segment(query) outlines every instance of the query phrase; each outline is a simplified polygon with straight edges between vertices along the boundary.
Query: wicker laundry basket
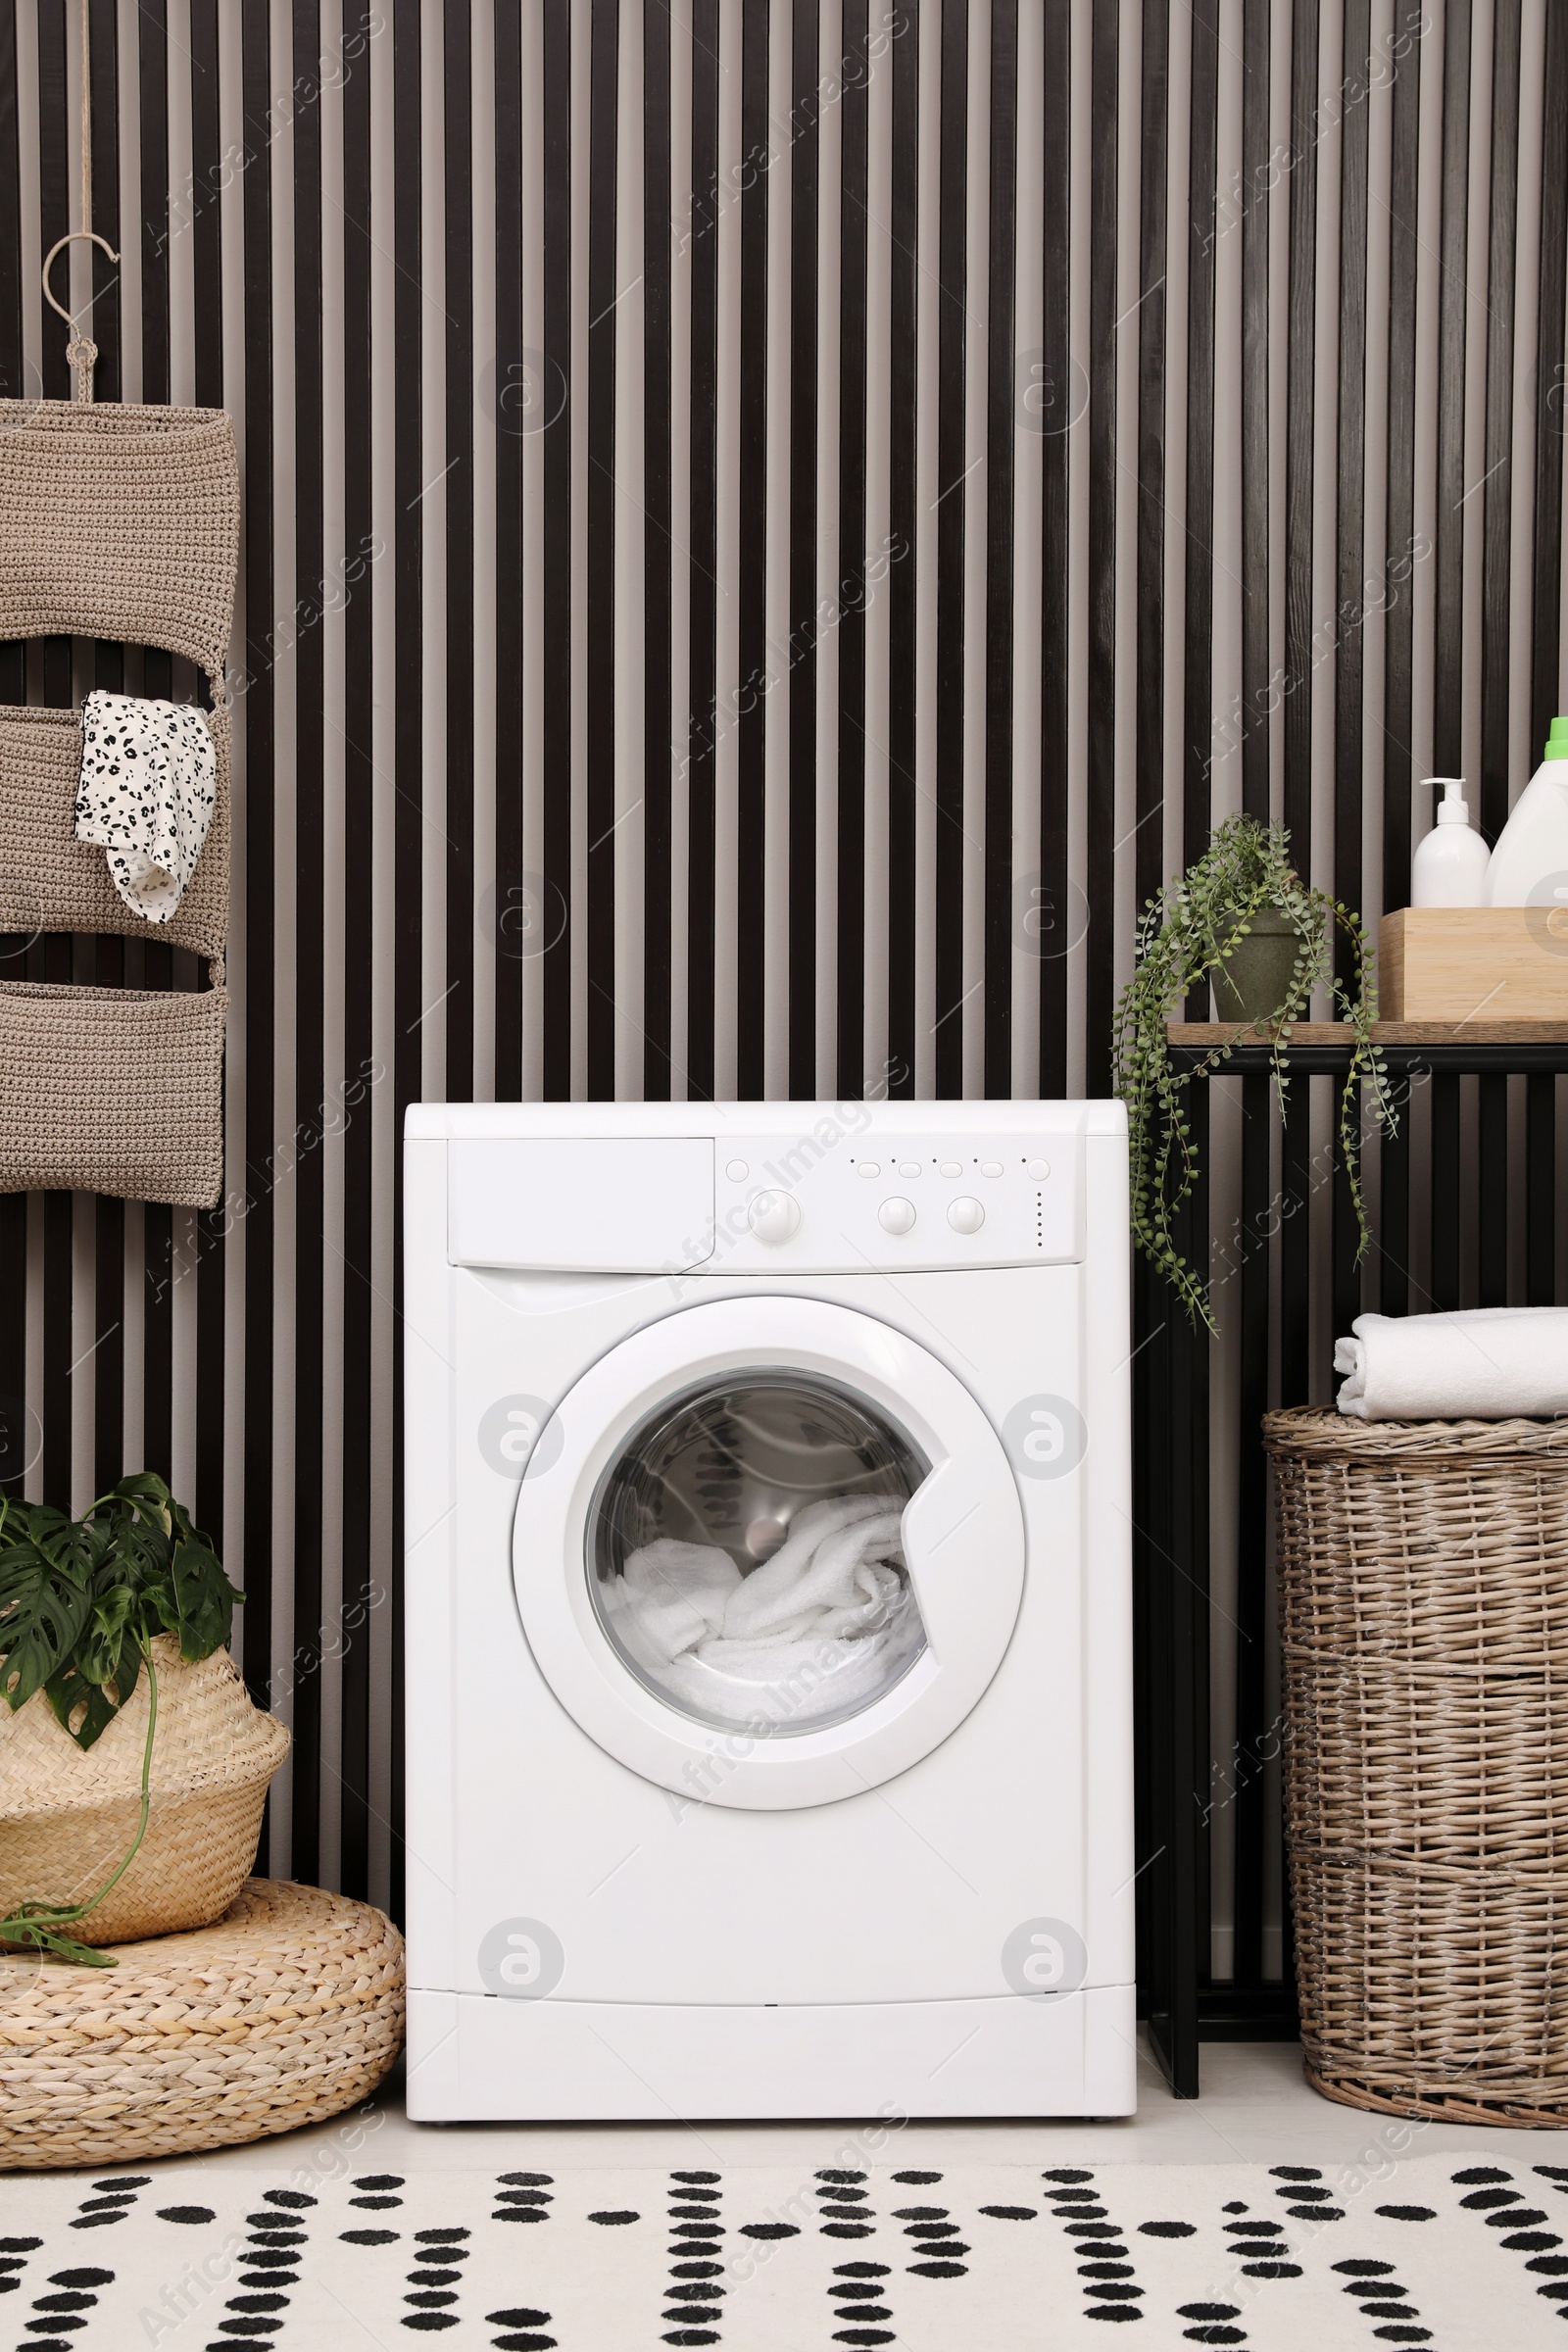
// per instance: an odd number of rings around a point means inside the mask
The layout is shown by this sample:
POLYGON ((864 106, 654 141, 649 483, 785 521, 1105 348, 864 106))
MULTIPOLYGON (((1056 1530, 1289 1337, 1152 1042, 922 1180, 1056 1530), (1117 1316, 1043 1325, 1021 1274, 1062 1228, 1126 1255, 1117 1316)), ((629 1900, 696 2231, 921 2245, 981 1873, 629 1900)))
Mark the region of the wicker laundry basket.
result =
POLYGON ((1460 2121, 1551 2127, 1568 2124, 1568 1419, 1364 1423, 1328 1410, 1297 1409, 1264 1417, 1277 1501, 1279 1607, 1286 1708, 1285 1797, 1306 2079, 1330 2098, 1372 2110, 1460 2121))
MULTIPOLYGON (((276 1719, 254 1706, 226 1649, 187 1664, 167 1635, 151 1645, 159 1688, 147 1832, 127 1871, 99 1906, 66 1932, 78 1941, 101 1945, 205 1926, 226 1911, 252 1869, 269 1784, 287 1752, 289 1733, 276 1719)), ((84 1899, 108 1879, 136 1835, 149 1702, 149 1682, 143 1672, 133 1694, 88 1750, 81 1750, 62 1728, 41 1691, 15 1713, 0 1704, 0 1916, 29 1898, 70 1904, 84 1899)))
POLYGON ((291 1884, 252 1880, 220 1922, 197 1932, 120 1946, 114 1972, 0 1958, 0 2167, 37 2170, 121 2163, 248 2141, 320 2121, 363 2100, 386 2072, 402 2047, 405 1999, 403 1939, 382 1914, 364 1903, 291 1884))

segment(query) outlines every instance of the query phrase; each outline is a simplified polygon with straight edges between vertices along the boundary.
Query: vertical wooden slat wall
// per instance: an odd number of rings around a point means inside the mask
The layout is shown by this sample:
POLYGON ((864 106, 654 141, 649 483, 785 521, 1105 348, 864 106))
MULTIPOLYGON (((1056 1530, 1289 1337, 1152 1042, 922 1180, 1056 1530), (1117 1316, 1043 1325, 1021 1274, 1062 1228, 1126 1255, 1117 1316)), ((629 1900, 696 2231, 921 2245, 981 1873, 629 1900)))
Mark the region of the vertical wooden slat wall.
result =
MULTIPOLYGON (((1101 1092, 1137 903, 1232 809, 1282 815, 1307 869, 1373 914, 1403 902, 1428 772, 1462 773, 1494 831, 1568 698, 1561 568, 1568 206, 1568 12, 1543 0, 91 0, 95 222, 124 258, 92 269, 101 397, 227 404, 244 453, 227 1200, 204 1215, 60 1196, 0 1200, 0 1481, 77 1508, 126 1465, 163 1469, 189 1491, 245 1587, 243 1664, 296 1731, 269 1817, 270 1866, 397 1901, 399 1605, 400 1119, 422 1092, 476 1099, 1101 1092)), ((1355 1310, 1558 1297, 1555 1080, 1425 1086, 1372 1166, 1381 1247, 1356 1269, 1342 1187, 1319 1191, 1326 1081, 1298 1088, 1280 1148, 1261 1080, 1215 1095, 1205 1210, 1221 1336, 1197 1348, 1146 1283, 1141 1396, 1168 1433, 1140 1485, 1145 1697, 1212 1753, 1212 1794, 1176 1840, 1209 1905, 1214 1984, 1265 1988, 1285 1966, 1261 1466, 1245 1434, 1268 1401, 1327 1396, 1331 1327, 1355 1310)), ((75 9, 71 0, 0 0, 0 388, 63 397, 65 330, 38 294, 38 257, 76 219, 75 9)), ((67 703, 95 680, 189 695, 195 680, 154 653, 0 646, 0 698, 67 703)), ((154 942, 4 941, 0 972, 183 989, 198 969, 154 942)))

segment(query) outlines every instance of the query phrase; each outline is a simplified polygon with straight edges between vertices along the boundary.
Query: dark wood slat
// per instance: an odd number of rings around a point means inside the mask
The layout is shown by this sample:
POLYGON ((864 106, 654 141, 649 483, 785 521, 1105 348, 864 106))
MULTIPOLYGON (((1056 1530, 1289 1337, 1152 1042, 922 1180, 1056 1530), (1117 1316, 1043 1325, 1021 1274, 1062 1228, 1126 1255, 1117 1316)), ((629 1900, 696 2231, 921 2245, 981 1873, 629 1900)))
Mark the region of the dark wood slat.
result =
POLYGON ((1561 527, 1564 438, 1568 433, 1568 353, 1565 349, 1565 277, 1568 273, 1568 10, 1546 10, 1538 294, 1538 383, 1536 407, 1536 464, 1530 759, 1538 760, 1552 719, 1568 701, 1568 684, 1561 675, 1560 612, 1562 562, 1561 527))
MULTIPOLYGON (((197 213, 193 228, 195 391, 198 405, 218 408, 223 404, 223 299, 220 190, 223 174, 220 94, 220 60, 219 0, 191 0, 189 15, 192 162, 195 186, 212 194, 197 213)), ((224 1512, 226 1242, 222 1208, 196 1214, 196 1511, 199 1522, 220 1541, 224 1512)))
POLYGON ((570 1099, 572 1061, 571 945, 572 755, 571 271, 571 0, 543 0, 542 102, 544 132, 543 354, 548 416, 543 453, 542 514, 541 705, 544 771, 543 876, 547 923, 553 933, 558 911, 565 910, 560 934, 544 951, 542 963, 543 1089, 546 1100, 570 1099))
POLYGON ((670 20, 664 0, 643 0, 644 238, 643 243, 644 665, 643 845, 643 1089, 645 1099, 667 1100, 671 1093, 673 680, 672 675, 672 424, 670 20))
MULTIPOLYGON (((1343 905, 1361 906, 1365 637, 1361 610, 1364 573, 1369 121, 1369 91, 1370 8, 1367 0, 1347 0, 1344 15, 1344 58, 1348 90, 1340 147, 1339 285, 1336 506, 1336 624, 1334 670, 1334 891, 1343 905)), ((1331 1278, 1335 1330, 1347 1330, 1360 1309, 1360 1279, 1355 1257, 1358 1238, 1347 1173, 1337 1162, 1332 1189, 1331 1278)), ((1353 966, 1352 945, 1341 932, 1335 942, 1335 969, 1342 983, 1349 981, 1353 966)))
POLYGON ((1316 97, 1318 84, 1319 0, 1303 0, 1292 17, 1292 146, 1297 158, 1290 180, 1286 460, 1285 635, 1284 817, 1298 869, 1310 872, 1312 727, 1311 720, 1312 641, 1315 625, 1312 590, 1315 395, 1314 391, 1317 203, 1316 97))
POLYGON ((519 1101, 522 1089, 524 962, 516 928, 524 906, 524 735, 516 720, 524 672, 524 452, 530 394, 523 341, 522 119, 522 0, 496 0, 493 13, 495 223, 494 292, 496 334, 494 383, 496 540, 495 553, 495 878, 492 948, 495 1001, 494 1088, 496 1101, 519 1101))
MULTIPOLYGON (((0 394, 18 398, 24 390, 22 268, 23 236, 16 7, 15 0, 0 0, 0 394)), ((0 1491, 20 1495, 32 1446, 24 1396, 27 1342, 26 1271, 28 1200, 23 1194, 0 1196, 0 1385, 5 1391, 5 1426, 0 1432, 0 1491)), ((20 644, 0 645, 0 700, 18 704, 25 698, 25 648, 20 644)), ((0 941, 0 977, 22 977, 25 969, 25 942, 0 941)))
MULTIPOLYGON (((393 1348, 393 1442, 395 1462, 401 1463, 404 1417, 402 1312, 404 1296, 402 1134, 407 1105, 421 1097, 423 771, 421 660, 423 618, 422 433, 422 72, 420 0, 392 0, 393 251, 393 362, 401 393, 393 415, 394 531, 393 638, 398 686, 393 722, 394 837, 393 979, 394 1025, 392 1070, 394 1101, 393 1226, 393 1310, 400 1341, 393 1348)), ((393 1595, 392 1602, 392 1906, 399 1909, 405 1881, 402 1674, 406 1638, 401 1573, 405 1529, 402 1476, 394 1476, 392 1502, 393 1595)))
POLYGON ((1510 797, 1509 743, 1509 666, 1511 628, 1511 517, 1513 483, 1514 276, 1517 221, 1521 23, 1520 0, 1495 0, 1493 33, 1490 217, 1487 289, 1481 631, 1481 716, 1482 767, 1479 823, 1490 839, 1506 823, 1510 797))
POLYGON ((1070 0, 1044 0, 1041 118, 1043 126, 1042 347, 1039 377, 1023 390, 1029 423, 1039 422, 1042 438, 1041 564, 1042 567, 1040 841, 1039 894, 1019 910, 1020 946, 1039 955, 1039 1090, 1046 1099, 1066 1095, 1068 1061, 1068 953, 1076 943, 1069 915, 1068 829, 1069 808, 1068 741, 1072 628, 1069 607, 1069 432, 1073 422, 1075 373, 1070 346, 1071 205, 1071 69, 1072 14, 1070 0))
POLYGON ((717 380, 720 0, 693 0, 692 26, 690 459, 691 482, 687 755, 688 872, 686 1069, 688 1097, 711 1101, 714 1089, 716 862, 717 380))
POLYGON ((816 570, 818 398, 818 226, 820 34, 819 0, 791 0, 790 274, 788 565, 788 882, 787 1087, 791 1098, 809 1100, 816 1096, 816 903, 817 875, 816 640, 818 635, 816 570))
POLYGON ((446 840, 446 1094, 448 1101, 470 1101, 474 1090, 473 904, 474 811, 473 634, 473 282, 471 71, 471 13, 469 0, 445 0, 441 15, 443 37, 444 275, 446 402, 444 497, 446 553, 446 784, 444 824, 446 840))
POLYGON ((836 1021, 836 1087, 841 1100, 858 1099, 864 1086, 866 825, 865 821, 867 433, 867 326, 869 158, 868 0, 845 0, 843 12, 843 81, 840 176, 839 458, 836 1021))
POLYGON ((916 795, 917 499, 919 198, 919 94, 920 0, 904 0, 901 31, 892 43, 890 236, 889 484, 888 664, 887 1032, 888 1092, 895 1097, 912 1097, 915 1080, 916 795))
POLYGON ((589 72, 588 327, 585 662, 587 688, 584 720, 585 815, 587 836, 585 920, 588 981, 585 1010, 587 1095, 594 1100, 612 1100, 615 1090, 615 530, 616 271, 618 0, 591 0, 589 72))
MULTIPOLYGON (((103 1494, 131 1466, 124 1458, 126 1253, 124 1202, 101 1196, 94 1202, 94 1337, 91 1363, 94 1432, 93 1494, 103 1494)), ((91 179, 93 226, 117 252, 121 250, 119 53, 114 0, 89 0, 89 82, 94 130, 91 179)), ((97 247, 90 248, 93 294, 91 331, 100 351, 94 376, 96 398, 114 402, 123 397, 120 270, 97 247)), ((127 942, 107 936, 96 941, 95 977, 100 986, 123 986, 127 977, 127 942)), ((124 690, 124 647, 100 641, 94 648, 94 685, 112 692, 124 690)))
POLYGON ((1089 913, 1086 1022, 1086 1085, 1090 1095, 1107 1091, 1114 972, 1115 741, 1116 649, 1115 594, 1117 456, 1115 407, 1117 327, 1116 249, 1118 155, 1119 13, 1113 0, 1096 0, 1091 21, 1089 220, 1089 424, 1087 462, 1088 543, 1086 818, 1089 913))
MULTIPOLYGON (((343 1624, 340 1763, 340 1887, 361 1900, 369 1892, 371 1690, 368 1623, 376 1585, 371 1555, 373 1218, 370 1087, 373 1082, 373 998, 375 801, 373 760, 375 556, 371 426, 374 363, 371 305, 373 247, 370 74, 351 71, 343 90, 343 526, 347 600, 343 616, 344 725, 343 769, 343 1042, 342 1244, 339 1273, 342 1319, 341 1592, 343 1624)), ((375 23, 374 0, 351 0, 343 31, 358 55, 368 58, 375 23)))
POLYGON ((1166 6, 1154 5, 1145 9, 1140 60, 1141 95, 1138 352, 1136 563, 1136 696, 1134 893, 1141 910, 1159 887, 1164 867, 1164 697, 1165 417, 1169 15, 1166 6))
MULTIPOLYGON (((274 598, 272 232, 267 118, 272 84, 269 0, 243 0, 239 23, 246 169, 242 193, 245 432, 243 573, 247 689, 239 709, 245 747, 245 896, 246 955, 243 1524, 244 1667, 248 1688, 259 1704, 270 1700, 273 1573, 273 1371, 275 1242, 271 1165, 274 1121, 275 698, 268 643, 274 598)), ((143 168, 144 253, 158 182, 148 176, 160 162, 146 148, 144 102, 143 168)), ((159 272, 165 303, 160 316, 164 390, 168 389, 167 273, 159 272)), ((152 55, 144 44, 144 85, 162 71, 163 42, 152 55)), ((154 1362, 150 1287, 148 1365, 154 1362)))
POLYGON ((767 374, 769 158, 768 80, 770 0, 742 0, 739 347, 739 512, 736 923, 736 1096, 757 1099, 763 1093, 764 1009, 767 637, 766 612, 768 479, 767 449, 767 374))
MULTIPOLYGON (((170 399, 170 254, 172 235, 168 141, 169 53, 165 0, 148 0, 137 14, 140 213, 142 399, 161 404, 170 399)), ((149 1204, 143 1210, 143 1467, 172 1478, 172 1354, 173 1249, 172 1212, 167 1205, 149 1204)), ((269 850, 264 879, 257 879, 252 856, 247 858, 247 896, 265 889, 270 913, 260 934, 248 914, 252 970, 270 966, 271 869, 269 850)), ((140 942, 141 986, 166 989, 172 984, 172 956, 167 945, 140 942)), ((164 700, 172 698, 172 664, 169 655, 147 649, 142 660, 143 691, 164 700)), ((247 241, 246 355, 256 335, 270 348, 272 327, 269 287, 260 320, 248 282, 249 245, 247 241)), ((251 1549, 251 1470, 247 1453, 244 1551, 251 1549)), ((243 713, 248 765, 254 762, 251 720, 243 713)), ((253 1233, 247 1240, 247 1290, 251 1254, 267 1243, 253 1233)), ((246 190, 246 238, 250 236, 251 193, 246 190)), ((254 1073, 255 1061, 248 1043, 247 1069, 254 1073)), ((247 1309, 246 1348, 249 1353, 251 1318, 247 1309)), ((247 1123, 250 1091, 257 1081, 247 1078, 247 1123)), ((251 785, 249 799, 253 808, 258 786, 251 785)), ((258 1623, 266 1624, 265 1595, 258 1623)), ((242 43, 250 37, 242 17, 242 43)), ((254 105, 247 83, 244 104, 254 105)), ((270 1558, 261 1573, 270 1580, 270 1558)), ((266 409, 259 429, 266 435, 266 409)), ((247 485, 247 541, 250 526, 247 485)))
POLYGON ((1382 820, 1383 906, 1386 911, 1408 904, 1411 838, 1414 620, 1413 571, 1416 561, 1415 483, 1416 320, 1419 248, 1418 236, 1421 32, 1425 20, 1421 0, 1402 0, 1396 15, 1404 50, 1393 87, 1389 213, 1389 271, 1390 291, 1387 433, 1386 564, 1389 585, 1385 622, 1382 820))
POLYGON ((1556 1079, 1548 1074, 1531 1074, 1526 1083, 1526 1304, 1548 1305, 1555 1304, 1556 1135, 1556 1079))
MULTIPOLYGON (((1270 1839, 1262 1763, 1268 1747, 1268 1467, 1257 1434, 1269 1401, 1271 1179, 1272 1088, 1266 1077, 1242 1080, 1240 1267, 1220 1292, 1224 1322, 1236 1311, 1240 1332, 1240 1443, 1238 1448, 1238 1569, 1236 1614, 1236 1752, 1234 1764, 1234 1980, 1239 1986, 1258 1984, 1263 1976, 1262 1938, 1270 1839)), ((1255 195, 1256 183, 1249 174, 1248 189, 1255 195)))
POLYGON ((1439 315, 1435 595, 1436 602, 1433 734, 1435 769, 1446 776, 1462 773, 1463 620, 1463 556, 1465 482, 1465 416, 1471 18, 1471 0, 1449 0, 1444 18, 1439 315))
POLYGON ((965 824, 965 549, 968 491, 966 367, 968 203, 968 0, 942 0, 940 23, 941 118, 938 168, 936 566, 936 818, 934 848, 934 906, 935 1094, 956 1099, 963 1092, 964 968, 964 910, 967 839, 965 824))
MULTIPOLYGON (((293 119, 293 247, 295 293, 293 328, 295 564, 295 963, 293 1186, 295 1197, 294 1334, 294 1641, 314 1655, 322 1634, 324 1200, 322 1152, 316 1138, 323 1100, 324 939, 324 652, 321 626, 308 617, 319 612, 324 568, 322 213, 321 118, 316 65, 320 53, 319 0, 292 0, 293 72, 303 95, 293 119)), ((322 1802, 320 1672, 298 1677, 294 1694, 293 1872, 302 1882, 315 1883, 319 1875, 322 1802)))
POLYGON ((1186 376, 1187 386, 1185 592, 1185 665, 1183 685, 1183 743, 1182 830, 1184 865, 1201 854, 1210 832, 1210 770, 1208 755, 1214 700, 1213 667, 1214 395, 1215 369, 1215 264, 1219 46, 1218 0, 1197 0, 1193 10, 1189 155, 1189 283, 1186 376))
MULTIPOLYGON (((1493 23, 1491 154, 1484 446, 1480 825, 1494 838, 1506 821, 1510 797, 1509 694, 1513 464, 1514 281, 1517 220, 1521 24, 1520 0, 1496 0, 1493 23)), ((1509 1081, 1490 1075, 1479 1082, 1479 1177, 1477 1206, 1480 1305, 1506 1304, 1509 1209, 1509 1081)))
POLYGON ((1449 1312, 1461 1306, 1460 1246, 1461 1077, 1446 1074, 1433 1078, 1429 1175, 1431 1231, 1430 1309, 1449 1312))
POLYGON ((989 1097, 1007 1099, 1012 1093, 1012 986, 1013 751, 1016 385, 1015 278, 1017 235, 1017 87, 1018 21, 1016 0, 993 0, 991 21, 989 246, 987 344, 985 691, 985 831, 983 878, 983 1091, 989 1097))
POLYGON ((1242 799, 1245 811, 1265 820, 1270 812, 1269 687, 1272 668, 1270 645, 1270 582, 1269 315, 1271 0, 1244 0, 1243 20, 1241 334, 1242 799))
MULTIPOLYGON (((74 1246, 73 1195, 56 1191, 43 1196, 43 1293, 42 1499, 62 1509, 72 1498, 72 1365, 75 1356, 74 1303, 74 1246)), ((67 23, 63 0, 40 0, 36 18, 39 89, 38 230, 40 251, 47 251, 68 228, 72 164, 71 133, 66 75, 67 23)), ((74 702, 72 641, 58 637, 43 641, 39 649, 43 702, 60 709, 74 702)), ((29 955, 27 978, 67 984, 88 976, 76 969, 72 940, 60 936, 39 942, 29 955)), ((43 388, 45 397, 68 398, 72 386, 65 357, 66 328, 47 307, 43 312, 43 388)))
MULTIPOLYGON (((1350 908, 1361 906, 1364 675, 1364 633, 1360 617, 1364 570, 1368 223, 1369 102, 1352 100, 1346 108, 1340 157, 1339 289, 1336 553, 1338 621, 1334 674, 1334 871, 1336 896, 1350 908)), ((1370 42, 1370 0, 1347 0, 1344 22, 1345 65, 1353 88, 1367 88, 1370 42)), ((1342 981, 1348 977, 1350 946, 1342 936, 1337 943, 1337 971, 1342 981)))

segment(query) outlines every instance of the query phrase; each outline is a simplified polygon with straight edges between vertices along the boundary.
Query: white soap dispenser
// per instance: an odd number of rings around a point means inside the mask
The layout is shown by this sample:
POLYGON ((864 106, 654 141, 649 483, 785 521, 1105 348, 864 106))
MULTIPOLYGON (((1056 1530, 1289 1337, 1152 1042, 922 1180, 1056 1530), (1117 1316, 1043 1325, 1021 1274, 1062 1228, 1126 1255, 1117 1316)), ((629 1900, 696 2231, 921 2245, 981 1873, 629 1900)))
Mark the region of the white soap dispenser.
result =
POLYGON ((1475 907, 1486 903, 1490 855, 1481 834, 1472 828, 1462 778, 1427 778, 1427 782, 1446 785, 1446 793, 1436 811, 1436 822, 1414 851, 1411 873, 1411 905, 1415 907, 1475 907))

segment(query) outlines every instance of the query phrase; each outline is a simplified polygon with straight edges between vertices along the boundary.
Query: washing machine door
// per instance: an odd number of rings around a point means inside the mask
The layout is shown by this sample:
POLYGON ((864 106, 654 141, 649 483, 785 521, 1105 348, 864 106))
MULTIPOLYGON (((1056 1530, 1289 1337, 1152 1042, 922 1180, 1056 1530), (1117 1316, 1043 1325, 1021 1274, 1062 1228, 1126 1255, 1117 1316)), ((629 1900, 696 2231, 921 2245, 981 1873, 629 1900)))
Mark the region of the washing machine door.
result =
POLYGON ((1022 1597, 1025 1539, 1018 1491, 999 1436, 965 1386, 928 1350, 870 1315, 816 1299, 770 1296, 716 1300, 680 1310, 627 1337, 578 1379, 534 1442, 514 1519, 514 1577, 524 1633, 552 1690, 583 1730, 620 1763, 691 1800, 751 1809, 813 1806, 864 1791, 907 1769, 947 1738, 977 1705, 1004 1659, 1022 1597))

